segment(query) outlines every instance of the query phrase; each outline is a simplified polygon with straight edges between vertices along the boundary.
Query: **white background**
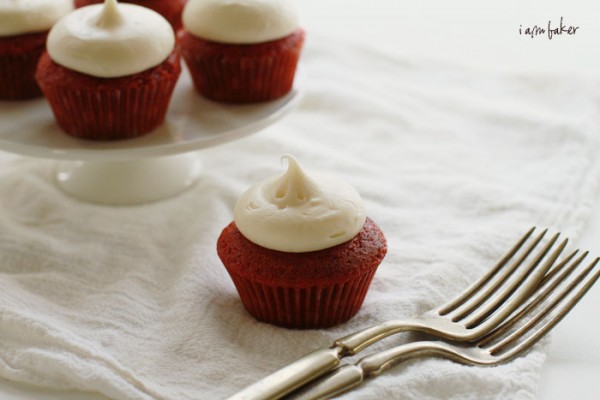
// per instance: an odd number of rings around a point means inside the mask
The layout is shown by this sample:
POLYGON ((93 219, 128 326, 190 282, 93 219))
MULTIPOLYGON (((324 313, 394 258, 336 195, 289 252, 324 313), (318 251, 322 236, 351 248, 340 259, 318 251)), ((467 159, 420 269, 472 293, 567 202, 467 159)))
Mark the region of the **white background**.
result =
POLYGON ((424 0, 418 1, 396 0, 329 0, 325 1, 307 0, 298 0, 304 24, 310 32, 325 33, 332 36, 343 37, 407 57, 424 57, 463 63, 484 68, 579 73, 600 73, 600 3, 592 0, 507 0, 498 1, 456 0, 424 0), (551 19, 553 28, 559 24, 561 15, 565 25, 580 26, 575 35, 555 37, 550 40, 544 35, 533 38, 519 34, 519 29, 537 25, 545 28, 551 19))

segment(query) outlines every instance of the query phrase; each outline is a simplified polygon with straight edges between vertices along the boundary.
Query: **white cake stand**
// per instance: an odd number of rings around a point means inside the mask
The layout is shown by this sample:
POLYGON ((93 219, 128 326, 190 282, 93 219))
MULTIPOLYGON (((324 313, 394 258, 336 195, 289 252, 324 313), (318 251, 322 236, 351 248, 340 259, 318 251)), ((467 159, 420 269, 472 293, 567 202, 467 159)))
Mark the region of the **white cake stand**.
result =
POLYGON ((174 93, 165 123, 155 131, 139 138, 119 141, 101 142, 75 139, 67 135, 56 125, 48 103, 43 99, 21 102, 0 102, 0 149, 27 156, 58 160, 55 175, 58 186, 68 194, 85 201, 117 205, 136 204, 164 199, 180 193, 195 183, 200 174, 200 163, 197 151, 242 138, 258 131, 274 123, 297 105, 301 96, 300 83, 301 79, 297 79, 292 91, 282 98, 269 102, 250 105, 228 105, 209 101, 202 98, 194 91, 188 71, 184 68, 174 93))

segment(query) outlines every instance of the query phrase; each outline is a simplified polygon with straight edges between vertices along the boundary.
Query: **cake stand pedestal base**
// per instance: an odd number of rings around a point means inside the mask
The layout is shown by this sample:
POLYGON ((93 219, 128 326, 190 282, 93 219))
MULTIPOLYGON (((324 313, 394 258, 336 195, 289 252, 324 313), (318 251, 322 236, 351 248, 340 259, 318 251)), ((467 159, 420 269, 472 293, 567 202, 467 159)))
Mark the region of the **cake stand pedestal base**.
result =
POLYGON ((63 161, 58 163, 55 176, 58 186, 65 192, 74 197, 87 202, 116 205, 132 205, 162 200, 179 194, 194 184, 200 175, 201 171, 201 163, 196 153, 185 153, 180 155, 124 161, 63 161))

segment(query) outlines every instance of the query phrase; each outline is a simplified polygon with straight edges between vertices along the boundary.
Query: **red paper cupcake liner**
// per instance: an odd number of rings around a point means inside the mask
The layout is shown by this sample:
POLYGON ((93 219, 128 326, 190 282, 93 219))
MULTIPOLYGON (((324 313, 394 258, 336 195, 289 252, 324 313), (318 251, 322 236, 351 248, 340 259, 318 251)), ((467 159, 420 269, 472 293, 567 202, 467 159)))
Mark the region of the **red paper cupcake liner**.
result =
POLYGON ((379 228, 371 219, 367 218, 362 229, 355 237, 344 243, 328 248, 316 251, 301 253, 291 253, 267 249, 252 242, 245 238, 233 222, 224 228, 217 242, 217 252, 232 280, 247 311, 258 320, 280 326, 298 329, 326 328, 345 322, 357 313, 362 305, 376 270, 385 256, 387 249, 385 237, 379 228))
POLYGON ((215 101, 231 103, 246 103, 267 101, 276 99, 285 95, 292 89, 296 70, 305 36, 303 29, 299 29, 285 38, 258 44, 237 45, 218 43, 201 39, 185 31, 179 33, 179 44, 182 55, 190 71, 195 88, 202 96, 215 101))
POLYGON ((115 78, 99 78, 79 73, 61 66, 53 62, 47 53, 41 56, 36 76, 41 88, 51 107, 57 124, 69 135, 83 139, 98 140, 116 140, 136 137, 152 131, 163 123, 181 68, 178 54, 174 52, 162 64, 142 72, 130 76, 115 78))
POLYGON ((376 270, 377 267, 346 282, 323 286, 319 285, 308 287, 293 287, 263 284, 251 279, 246 278, 228 270, 243 304, 248 312, 259 321, 294 329, 310 329, 325 328, 340 324, 348 320, 358 312, 362 305, 376 270))
MULTIPOLYGON (((185 5, 188 0, 123 0, 120 2, 135 4, 149 8, 161 14, 173 27, 176 32, 182 25, 181 18, 181 14, 185 5)), ((103 3, 105 0, 75 0, 75 7, 79 8, 90 5, 95 4, 103 3)))
POLYGON ((0 37, 0 99, 7 100, 22 100, 29 99, 41 96, 42 93, 34 77, 39 58, 44 51, 48 31, 28 34, 5 37, 0 37))

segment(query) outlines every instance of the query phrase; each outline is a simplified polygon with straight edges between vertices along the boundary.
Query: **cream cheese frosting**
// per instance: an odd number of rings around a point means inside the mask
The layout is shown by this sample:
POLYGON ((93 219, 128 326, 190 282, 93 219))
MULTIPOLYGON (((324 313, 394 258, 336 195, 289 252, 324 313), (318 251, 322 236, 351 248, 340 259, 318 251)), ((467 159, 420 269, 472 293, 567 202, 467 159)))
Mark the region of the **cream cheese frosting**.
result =
POLYGON ((183 25, 188 32, 196 36, 207 40, 231 44, 246 44, 259 43, 279 39, 291 34, 298 28, 298 16, 295 8, 291 0, 190 0, 185 7, 182 15, 183 25))
POLYGON ((0 36, 11 36, 29 33, 48 31, 59 19, 73 10, 73 0, 0 0, 0 36))
POLYGON ((283 160, 287 161, 287 169, 284 173, 262 180, 247 190, 240 198, 234 208, 234 220, 237 227, 246 238, 256 244, 269 249, 287 252, 305 252, 321 250, 346 242, 358 234, 365 223, 366 215, 363 202, 357 191, 346 182, 330 175, 305 171, 292 155, 284 155, 283 160))
POLYGON ((131 75, 156 66, 163 62, 173 50, 175 45, 175 36, 171 25, 159 14, 147 8, 131 4, 118 4, 116 0, 106 0, 103 4, 93 5, 80 8, 69 14, 54 25, 49 34, 47 44, 48 52, 53 61, 65 67, 85 74, 103 78, 111 78, 131 75))

